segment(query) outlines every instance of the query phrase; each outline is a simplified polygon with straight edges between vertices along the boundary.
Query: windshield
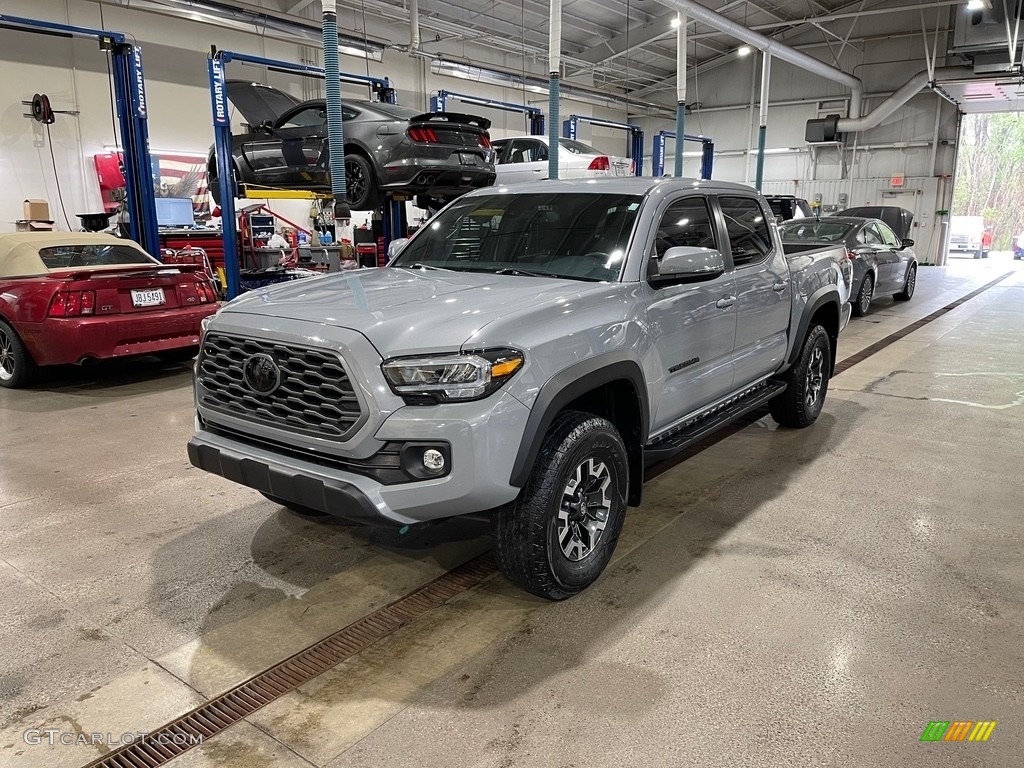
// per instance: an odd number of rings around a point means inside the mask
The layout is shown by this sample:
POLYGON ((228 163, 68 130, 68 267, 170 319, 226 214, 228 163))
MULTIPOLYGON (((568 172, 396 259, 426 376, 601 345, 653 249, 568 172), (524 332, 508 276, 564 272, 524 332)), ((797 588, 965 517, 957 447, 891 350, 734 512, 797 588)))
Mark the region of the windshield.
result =
POLYGON ((158 263, 146 254, 131 247, 120 245, 77 245, 67 245, 39 248, 39 256, 48 270, 80 267, 113 266, 140 264, 148 265, 158 263))
POLYGON ((397 267, 429 266, 451 270, 491 273, 525 274, 594 281, 612 281, 618 278, 628 243, 642 200, 641 196, 617 194, 545 193, 475 196, 462 199, 438 215, 413 239, 391 265, 397 267))
POLYGON ((805 241, 827 241, 832 242, 845 241, 848 235, 855 226, 848 223, 833 222, 812 220, 798 220, 788 222, 779 226, 780 233, 784 241, 792 242, 805 241))

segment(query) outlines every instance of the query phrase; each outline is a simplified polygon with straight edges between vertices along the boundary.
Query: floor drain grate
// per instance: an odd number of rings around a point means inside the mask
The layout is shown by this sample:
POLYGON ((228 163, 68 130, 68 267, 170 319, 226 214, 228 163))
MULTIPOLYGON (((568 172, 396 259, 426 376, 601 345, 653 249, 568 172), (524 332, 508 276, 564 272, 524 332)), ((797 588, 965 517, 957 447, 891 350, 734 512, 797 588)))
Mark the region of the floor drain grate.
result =
POLYGON ((490 553, 485 553, 445 574, 393 603, 375 611, 155 731, 88 764, 87 768, 153 768, 164 764, 309 681, 484 580, 497 570, 490 553))

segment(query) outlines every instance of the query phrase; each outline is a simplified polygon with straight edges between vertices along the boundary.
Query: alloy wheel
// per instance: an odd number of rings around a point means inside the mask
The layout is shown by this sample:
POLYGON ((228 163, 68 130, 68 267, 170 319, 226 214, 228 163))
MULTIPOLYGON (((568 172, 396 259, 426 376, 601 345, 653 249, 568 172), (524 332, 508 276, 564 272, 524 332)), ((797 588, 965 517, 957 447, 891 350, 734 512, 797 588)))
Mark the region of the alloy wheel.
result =
POLYGON ((916 287, 916 275, 917 269, 913 266, 908 274, 905 289, 905 294, 908 298, 912 296, 916 287))
POLYGON ((350 162, 346 162, 345 166, 346 174, 346 184, 347 196, 350 202, 362 199, 365 193, 367 184, 367 180, 361 168, 358 164, 350 162))
POLYGON ((605 462, 590 456, 580 464, 564 487, 557 520, 558 542, 566 558, 574 562, 582 561, 594 551, 606 527, 611 509, 611 492, 612 480, 611 473, 605 462))
POLYGON ((873 279, 869 274, 865 279, 859 298, 859 306, 861 313, 866 313, 870 306, 874 286, 873 285, 873 279))
POLYGON ((9 381, 15 376, 15 362, 13 341, 5 331, 4 329, 0 328, 0 380, 9 381))
POLYGON ((805 392, 806 405, 809 411, 813 411, 822 395, 825 381, 824 366, 824 355, 822 350, 819 346, 814 348, 808 365, 805 392))

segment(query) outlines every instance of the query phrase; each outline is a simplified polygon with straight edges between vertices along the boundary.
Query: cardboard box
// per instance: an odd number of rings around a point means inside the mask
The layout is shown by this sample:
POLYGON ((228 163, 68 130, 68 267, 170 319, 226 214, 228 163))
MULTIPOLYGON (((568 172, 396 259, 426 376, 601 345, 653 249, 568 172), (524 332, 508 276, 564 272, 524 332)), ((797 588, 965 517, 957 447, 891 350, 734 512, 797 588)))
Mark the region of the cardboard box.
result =
POLYGON ((23 219, 30 221, 51 221, 49 205, 46 200, 36 199, 25 199, 23 205, 23 219))

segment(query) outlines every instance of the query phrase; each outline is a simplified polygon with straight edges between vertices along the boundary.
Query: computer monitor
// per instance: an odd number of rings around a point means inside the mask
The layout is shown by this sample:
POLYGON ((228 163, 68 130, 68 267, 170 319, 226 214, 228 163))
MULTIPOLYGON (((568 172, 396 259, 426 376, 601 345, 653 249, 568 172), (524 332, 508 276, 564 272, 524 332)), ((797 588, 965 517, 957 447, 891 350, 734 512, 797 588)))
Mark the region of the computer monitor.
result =
POLYGON ((191 227, 196 226, 192 198, 155 198, 157 222, 159 227, 191 227))

